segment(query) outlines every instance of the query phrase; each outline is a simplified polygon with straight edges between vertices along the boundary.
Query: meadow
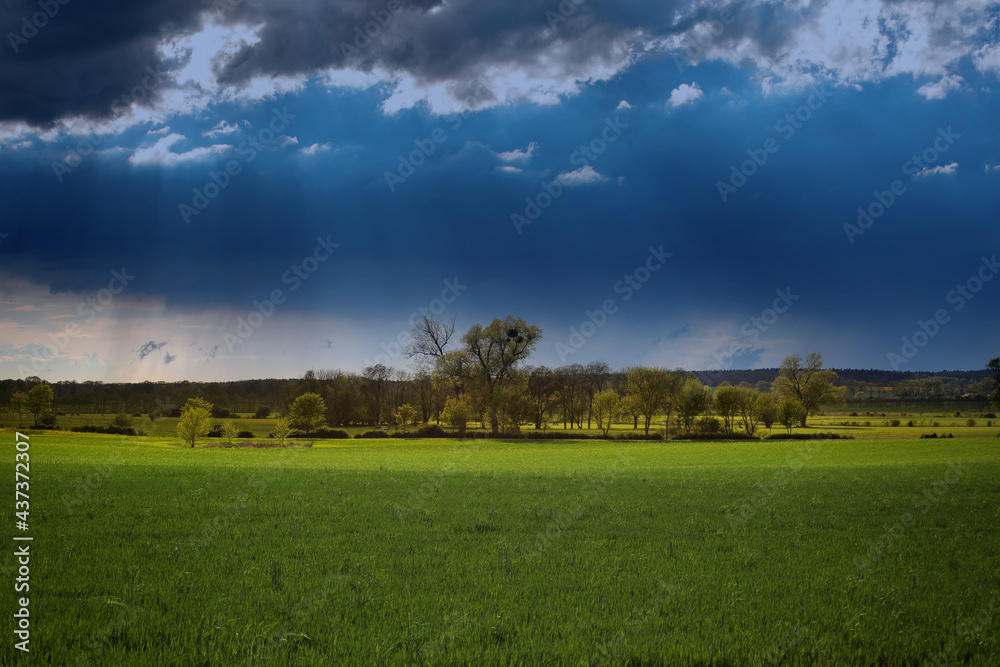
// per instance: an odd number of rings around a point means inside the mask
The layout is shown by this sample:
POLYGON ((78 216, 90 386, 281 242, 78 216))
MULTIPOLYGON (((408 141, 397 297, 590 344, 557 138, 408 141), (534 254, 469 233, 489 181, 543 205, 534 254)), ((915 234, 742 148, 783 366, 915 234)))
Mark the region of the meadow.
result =
MULTIPOLYGON (((31 434, 31 663, 37 664, 106 665, 468 664, 809 665, 997 664, 1000 660, 1000 447, 994 428, 983 438, 957 420, 954 440, 919 440, 915 426, 900 436, 827 441, 697 442, 358 440, 315 441, 309 448, 186 448, 169 435, 132 438, 59 432, 31 434)), ((7 430, 3 471, 13 493, 15 435, 7 430)), ((0 662, 12 665, 16 652, 11 638, 0 649, 0 662)), ((16 563, 8 548, 0 565, 12 580, 16 563)), ((7 594, 8 619, 11 624, 16 594, 7 594)))

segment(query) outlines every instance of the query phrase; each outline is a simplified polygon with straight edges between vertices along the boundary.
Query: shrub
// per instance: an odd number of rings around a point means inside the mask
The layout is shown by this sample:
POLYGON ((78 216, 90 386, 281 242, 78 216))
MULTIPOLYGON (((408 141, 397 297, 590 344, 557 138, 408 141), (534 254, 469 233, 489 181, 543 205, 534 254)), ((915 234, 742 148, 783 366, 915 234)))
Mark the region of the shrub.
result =
POLYGON ((41 430, 53 430, 57 428, 57 416, 54 412, 50 412, 43 414, 38 420, 38 425, 35 427, 41 430))
MULTIPOLYGON (((694 432, 689 434, 683 433, 671 436, 671 440, 700 441, 721 441, 744 440, 755 440, 758 438, 753 438, 749 436, 744 432, 738 432, 728 435, 705 433, 698 433, 694 432)), ((656 439, 660 439, 658 433, 656 439)))
POLYGON ((934 439, 938 438, 937 434, 935 433, 931 433, 929 434, 925 433, 920 435, 920 439, 934 439))
POLYGON ((216 423, 209 432, 206 437, 215 438, 222 438, 222 425, 216 423))
POLYGON ((718 434, 721 430, 721 422, 717 418, 708 416, 702 416, 696 420, 695 429, 698 433, 707 434, 718 434))
POLYGON ((977 423, 975 419, 971 418, 967 419, 966 424, 969 427, 975 427, 977 423))
POLYGON ((271 408, 266 406, 258 407, 253 416, 257 419, 265 419, 270 416, 271 412, 271 408))
POLYGON ((358 439, 369 438, 387 438, 391 437, 387 431, 381 430, 372 430, 360 434, 356 434, 354 437, 358 439))
MULTIPOLYGON (((892 419, 890 423, 892 427, 897 427, 901 425, 901 421, 898 419, 892 419)), ((909 424, 912 425, 912 422, 909 424)))
POLYGON ((243 439, 249 438, 253 438, 254 436, 253 432, 248 430, 243 430, 238 433, 236 437, 243 439))
POLYGON ((854 436, 834 433, 824 433, 802 433, 788 434, 782 433, 769 435, 764 439, 771 440, 823 440, 854 439, 854 436))
POLYGON ((659 432, 650 433, 648 435, 640 431, 628 431, 616 434, 612 437, 616 440, 629 441, 648 441, 663 440, 663 435, 659 432))
POLYGON ((420 438, 444 438, 449 437, 449 434, 442 429, 440 425, 434 424, 428 424, 417 429, 415 433, 415 437, 420 438))
POLYGON ((914 425, 914 423, 911 419, 907 424, 908 427, 913 427, 914 425))
POLYGON ((133 428, 129 427, 120 427, 113 424, 106 425, 108 426, 87 425, 72 427, 70 430, 74 432, 107 434, 131 436, 135 436, 140 434, 133 428))

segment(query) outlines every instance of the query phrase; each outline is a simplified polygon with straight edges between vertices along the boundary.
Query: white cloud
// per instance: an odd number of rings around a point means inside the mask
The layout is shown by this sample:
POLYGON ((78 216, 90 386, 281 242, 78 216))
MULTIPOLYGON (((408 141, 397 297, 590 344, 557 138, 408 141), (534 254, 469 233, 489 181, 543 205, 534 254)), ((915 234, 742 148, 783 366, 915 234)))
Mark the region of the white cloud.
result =
POLYGON ((920 87, 916 92, 929 100, 944 99, 950 91, 961 89, 964 80, 961 76, 955 75, 946 75, 938 81, 934 83, 928 83, 920 87))
POLYGON ((279 137, 275 142, 277 148, 282 149, 290 145, 297 145, 298 141, 297 137, 293 136, 284 135, 279 137))
POLYGON ((953 162, 947 165, 941 165, 933 167, 926 167, 916 174, 913 178, 924 177, 934 175, 952 175, 956 173, 959 165, 959 162, 953 162))
POLYGON ((590 183, 607 181, 608 179, 595 170, 590 164, 573 171, 563 173, 558 176, 561 183, 568 187, 573 187, 590 183))
POLYGON ((989 173, 993 171, 1000 171, 1000 164, 996 164, 992 165, 986 164, 984 167, 985 173, 989 173))
POLYGON ((214 127, 203 132, 202 136, 214 138, 214 137, 238 132, 240 128, 238 123, 230 123, 225 120, 222 120, 214 127))
POLYGON ((616 108, 616 110, 624 110, 631 109, 632 105, 628 101, 623 99, 619 103, 616 108))
POLYGON ((177 153, 170 151, 170 147, 185 138, 181 134, 172 133, 156 141, 154 145, 136 150, 129 158, 129 163, 135 166, 146 165, 154 165, 171 166, 182 163, 206 158, 230 149, 229 145, 215 145, 207 147, 197 147, 187 152, 177 153))
POLYGON ((502 161, 507 163, 516 162, 526 162, 530 160, 538 146, 536 142, 530 142, 527 148, 523 150, 519 149, 499 153, 498 156, 502 161))
POLYGON ((977 70, 984 74, 991 73, 1000 77, 1000 44, 985 45, 977 51, 973 59, 977 70))
POLYGON ((508 173, 522 173, 523 170, 521 168, 511 165, 502 165, 496 167, 496 170, 501 172, 508 173))
MULTIPOLYGON (((755 69, 763 93, 791 91, 827 80, 842 86, 879 82, 898 75, 919 78, 944 77, 963 60, 971 58, 981 72, 1000 67, 997 44, 982 46, 988 38, 988 26, 994 24, 988 0, 953 0, 949 2, 929 2, 913 0, 843 0, 823 4, 808 1, 784 3, 766 1, 735 9, 735 23, 716 33, 710 19, 696 19, 690 28, 660 40, 658 44, 668 52, 693 59, 693 64, 717 59, 747 69, 755 69), (759 28, 765 20, 781 26, 780 33, 759 28)), ((698 11, 709 17, 717 14, 698 2, 686 18, 694 18, 698 11)))
POLYGON ((315 143, 309 146, 302 149, 301 153, 305 155, 314 155, 320 152, 328 151, 332 148, 332 144, 329 142, 321 144, 315 143))
POLYGON ((682 84, 672 91, 668 102, 671 106, 676 107, 691 103, 701 98, 704 94, 696 82, 692 82, 692 84, 682 84))

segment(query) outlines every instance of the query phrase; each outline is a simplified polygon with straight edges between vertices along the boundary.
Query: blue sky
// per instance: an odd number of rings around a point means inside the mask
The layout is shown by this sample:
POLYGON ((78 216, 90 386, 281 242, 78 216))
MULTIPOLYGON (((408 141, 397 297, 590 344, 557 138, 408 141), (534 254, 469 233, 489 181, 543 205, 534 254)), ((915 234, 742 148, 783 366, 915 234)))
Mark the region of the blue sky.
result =
POLYGON ((546 2, 242 2, 67 3, 7 2, 0 62, 0 377, 120 381, 291 377, 313 367, 359 370, 373 362, 408 367, 397 347, 420 309, 456 322, 459 330, 513 313, 545 330, 533 362, 553 366, 594 361, 703 369, 774 367, 788 354, 819 351, 828 366, 925 370, 982 368, 998 351, 997 209, 1000 202, 1000 5, 986 2, 736 2, 732 3, 546 2))

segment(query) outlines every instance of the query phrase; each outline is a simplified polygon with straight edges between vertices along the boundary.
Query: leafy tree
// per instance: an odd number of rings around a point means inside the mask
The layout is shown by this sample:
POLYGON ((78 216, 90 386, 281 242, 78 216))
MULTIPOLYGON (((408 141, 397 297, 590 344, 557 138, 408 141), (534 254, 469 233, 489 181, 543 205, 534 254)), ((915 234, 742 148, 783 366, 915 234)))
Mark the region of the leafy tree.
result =
POLYGON ((787 428, 790 435, 793 427, 796 423, 805 422, 806 408, 799 399, 793 396, 785 396, 779 400, 776 413, 777 421, 787 428))
POLYGON ((645 434, 649 435, 649 428, 653 418, 666 404, 674 405, 671 397, 676 385, 676 380, 674 375, 666 369, 645 367, 630 368, 626 378, 626 393, 629 407, 636 410, 644 419, 645 434))
POLYGON ((713 408, 716 414, 723 418, 725 433, 731 434, 735 426, 735 419, 740 406, 738 404, 739 392, 738 388, 730 386, 720 386, 715 391, 712 397, 712 402, 713 408))
POLYGON ((269 417, 271 413, 271 408, 266 406, 261 406, 256 409, 255 413, 254 418, 259 419, 265 419, 269 417))
POLYGON ((196 407, 184 406, 181 418, 177 426, 177 434, 193 448, 198 437, 206 435, 211 430, 211 414, 210 410, 203 407, 196 407))
POLYGON ((278 439, 280 446, 283 446, 284 440, 288 437, 292 430, 292 426, 290 420, 287 418, 280 418, 276 420, 276 424, 273 432, 273 436, 278 439))
POLYGON ((704 412, 708 406, 709 400, 709 390, 695 378, 686 380, 677 396, 676 403, 677 414, 686 432, 690 433, 696 417, 704 412))
POLYGON ((993 381, 993 388, 990 398, 996 408, 1000 410, 1000 357, 998 357, 990 360, 987 367, 994 372, 993 381))
POLYGON ((773 384, 774 390, 779 397, 796 397, 807 410, 802 416, 800 426, 805 427, 808 414, 816 411, 820 406, 840 400, 843 393, 843 388, 834 386, 838 374, 831 370, 822 370, 822 359, 819 353, 809 353, 804 364, 800 355, 796 354, 786 357, 781 365, 779 373, 773 384))
POLYGON ((612 389, 608 389, 600 392, 594 395, 592 407, 593 416, 597 423, 598 428, 607 436, 611 427, 622 412, 622 400, 618 393, 612 389))
POLYGON ((232 420, 227 420, 222 423, 221 434, 227 440, 227 444, 232 444, 232 439, 237 436, 240 430, 238 426, 232 420))
POLYGON ((593 402, 596 395, 603 390, 610 381, 611 377, 611 370, 608 364, 604 362, 591 362, 583 369, 584 389, 587 402, 588 412, 588 420, 587 429, 591 428, 591 422, 593 415, 593 402))
POLYGON ((326 406, 322 397, 317 394, 308 392, 295 399, 289 411, 288 417, 293 428, 309 431, 326 423, 326 406))
POLYGON ((400 426, 408 425, 417 421, 417 411, 411 404, 403 404, 397 410, 395 416, 396 423, 400 426))
POLYGON ((377 425, 387 420, 390 413, 388 409, 390 384, 393 374, 393 369, 382 364, 377 364, 363 369, 362 376, 366 381, 362 388, 368 404, 368 419, 370 424, 377 425))
POLYGON ((528 358, 536 345, 542 339, 542 330, 534 325, 529 325, 522 319, 509 315, 503 319, 495 319, 485 327, 475 323, 462 338, 466 348, 466 352, 473 362, 473 377, 479 381, 483 387, 488 408, 492 432, 496 434, 499 430, 496 398, 499 391, 509 383, 511 376, 518 364, 528 358))
POLYGON ((758 424, 763 420, 765 416, 774 406, 774 395, 770 393, 760 393, 753 389, 737 387, 737 398, 738 414, 742 422, 745 431, 748 436, 753 437, 758 424))
POLYGON ((447 424, 458 429, 460 437, 464 435, 466 430, 467 424, 471 417, 471 412, 467 403, 464 399, 450 396, 446 401, 441 413, 441 419, 447 424))
POLYGON ((26 413, 28 413, 28 401, 27 396, 24 392, 18 391, 11 396, 10 402, 12 411, 17 415, 19 425, 23 425, 23 418, 26 413))
POLYGON ((555 397, 558 393, 558 385, 555 373, 545 366, 527 369, 526 373, 527 379, 527 394, 532 403, 532 413, 536 429, 541 429, 547 412, 553 409, 555 397))
POLYGON ((195 398, 190 398, 178 409, 182 417, 186 411, 194 408, 207 410, 211 415, 213 408, 213 404, 200 397, 193 397, 195 398))
POLYGON ((25 404, 26 410, 34 416, 34 426, 38 426, 40 416, 45 414, 51 412, 54 398, 53 390, 50 384, 43 382, 32 387, 26 395, 25 404))

